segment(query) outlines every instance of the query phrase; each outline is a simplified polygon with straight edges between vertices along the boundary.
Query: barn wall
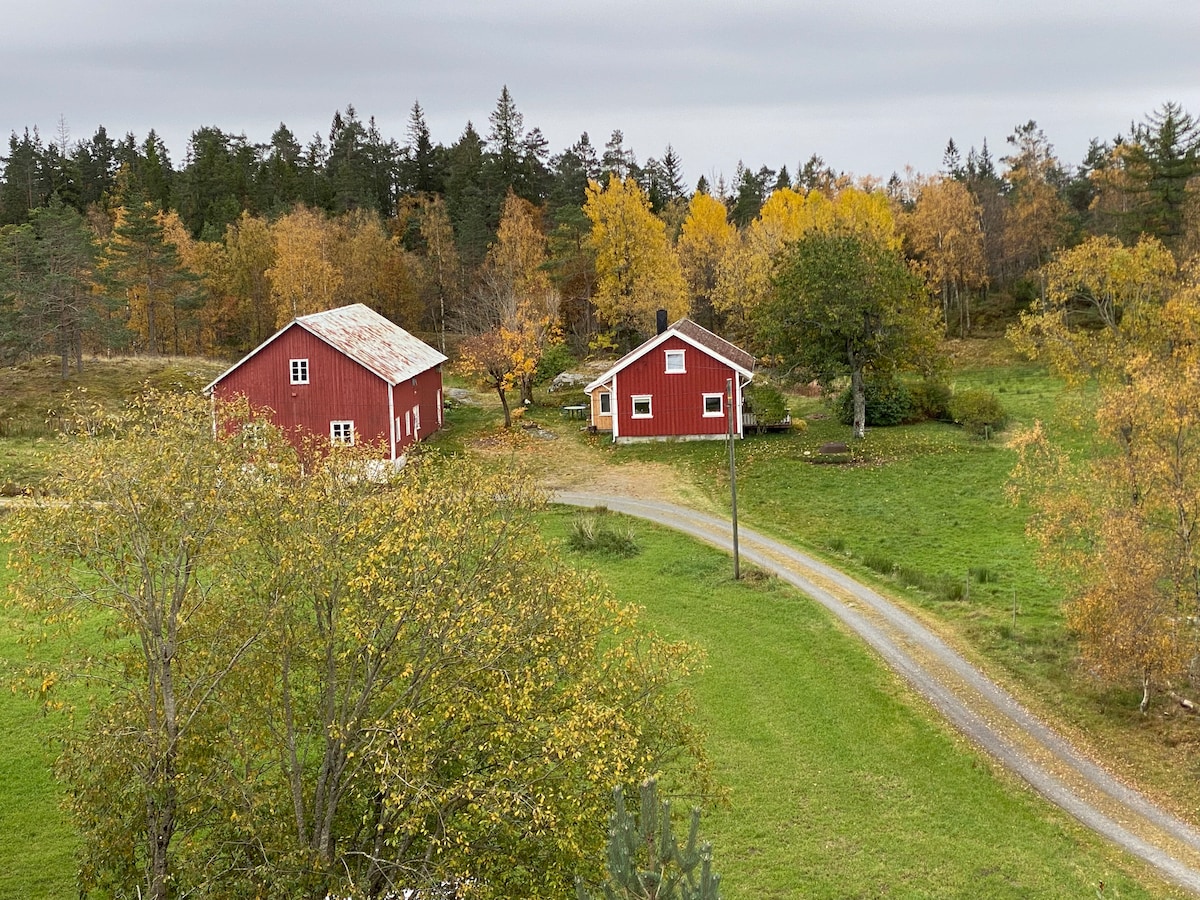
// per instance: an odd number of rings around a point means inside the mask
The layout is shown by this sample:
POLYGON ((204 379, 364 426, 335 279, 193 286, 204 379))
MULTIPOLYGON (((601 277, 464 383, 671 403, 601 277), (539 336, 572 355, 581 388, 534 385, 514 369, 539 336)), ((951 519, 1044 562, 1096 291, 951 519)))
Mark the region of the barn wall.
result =
POLYGON ((394 421, 398 455, 417 441, 427 437, 440 428, 442 411, 442 382, 440 366, 428 370, 411 379, 398 383, 393 389, 394 421))
POLYGON ((354 422, 357 441, 381 442, 386 452, 389 446, 391 423, 389 419, 388 386, 382 379, 294 323, 289 329, 242 364, 213 387, 217 398, 228 399, 240 394, 247 396, 255 406, 267 406, 273 411, 272 422, 288 431, 298 426, 318 436, 329 437, 331 420, 350 420, 354 422), (290 384, 290 359, 307 358, 309 362, 309 383, 304 385, 290 384))

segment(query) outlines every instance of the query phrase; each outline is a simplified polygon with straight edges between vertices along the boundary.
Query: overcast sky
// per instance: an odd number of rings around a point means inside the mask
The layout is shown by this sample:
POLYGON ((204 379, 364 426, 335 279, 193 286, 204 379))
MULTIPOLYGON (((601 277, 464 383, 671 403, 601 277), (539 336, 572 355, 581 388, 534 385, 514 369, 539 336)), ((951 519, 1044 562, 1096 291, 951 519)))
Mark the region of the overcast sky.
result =
POLYGON ((815 152, 836 170, 859 176, 938 171, 949 137, 965 152, 985 140, 998 162, 1015 125, 1036 119, 1064 163, 1079 164, 1091 138, 1110 139, 1169 100, 1200 117, 1200 2, 1196 0, 791 0, 652 0, 578 3, 567 0, 342 0, 326 3, 313 0, 14 0, 5 11, 0 39, 0 124, 6 133, 35 125, 51 141, 65 120, 72 140, 88 138, 102 123, 113 137, 156 129, 179 166, 192 130, 208 124, 264 143, 281 121, 304 143, 317 131, 327 136, 333 113, 352 103, 363 119, 373 115, 383 135, 404 143, 409 111, 419 100, 436 143, 453 144, 469 119, 483 135, 502 86, 507 84, 527 127, 539 126, 557 153, 587 131, 598 148, 619 128, 640 162, 674 145, 690 187, 700 175, 732 177, 737 164, 795 168, 815 152))

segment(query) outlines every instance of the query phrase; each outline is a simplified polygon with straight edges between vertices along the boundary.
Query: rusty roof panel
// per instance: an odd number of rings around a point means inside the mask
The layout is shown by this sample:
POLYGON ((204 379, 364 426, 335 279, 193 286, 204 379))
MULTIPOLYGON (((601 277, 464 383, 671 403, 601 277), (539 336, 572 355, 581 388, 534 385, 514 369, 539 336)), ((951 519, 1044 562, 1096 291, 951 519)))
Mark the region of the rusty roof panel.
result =
POLYGON ((446 356, 363 304, 359 303, 318 313, 297 317, 297 323, 393 385, 417 375, 446 361, 446 356))

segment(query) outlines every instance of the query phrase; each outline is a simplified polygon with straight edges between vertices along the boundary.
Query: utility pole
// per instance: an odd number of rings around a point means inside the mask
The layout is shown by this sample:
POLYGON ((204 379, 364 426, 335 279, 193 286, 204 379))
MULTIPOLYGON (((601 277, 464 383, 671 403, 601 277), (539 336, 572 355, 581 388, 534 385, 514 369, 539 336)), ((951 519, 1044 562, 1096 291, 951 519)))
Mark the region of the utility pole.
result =
POLYGON ((730 476, 732 523, 732 538, 734 569, 734 580, 740 580, 740 566, 738 532, 736 479, 734 422, 735 408, 734 404, 735 396, 732 377, 727 382, 726 398, 728 413, 728 432, 730 476))

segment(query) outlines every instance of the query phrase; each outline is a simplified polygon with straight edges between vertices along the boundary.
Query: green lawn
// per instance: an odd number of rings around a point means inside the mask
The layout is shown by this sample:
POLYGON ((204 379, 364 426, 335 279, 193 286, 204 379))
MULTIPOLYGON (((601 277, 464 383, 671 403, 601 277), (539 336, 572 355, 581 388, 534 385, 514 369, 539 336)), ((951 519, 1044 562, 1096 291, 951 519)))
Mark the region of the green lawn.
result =
MULTIPOLYGON (((620 599, 643 606, 647 622, 662 634, 702 648, 708 665, 692 686, 719 780, 730 789, 729 805, 705 811, 701 832, 713 842, 725 898, 846 897, 1095 897, 1101 880, 1107 897, 1143 897, 1176 895, 1024 788, 992 773, 988 760, 931 719, 929 711, 854 638, 847 635, 817 605, 772 578, 733 583, 726 555, 640 522, 632 525, 644 550, 632 560, 576 555, 581 565, 596 566, 620 599)), ((573 511, 558 510, 547 517, 547 531, 564 535, 573 511)))
MULTIPOLYGON (((0 604, 0 898, 68 898, 76 895, 74 861, 75 835, 59 805, 61 789, 52 776, 53 753, 48 741, 57 716, 43 716, 34 700, 12 683, 12 676, 19 673, 27 661, 27 647, 18 643, 23 620, 0 604)), ((7 591, 7 544, 0 539, 0 592, 7 591)), ((4 528, 4 516, 0 512, 0 536, 4 528)))

